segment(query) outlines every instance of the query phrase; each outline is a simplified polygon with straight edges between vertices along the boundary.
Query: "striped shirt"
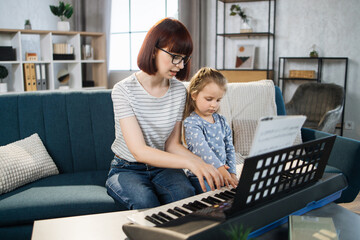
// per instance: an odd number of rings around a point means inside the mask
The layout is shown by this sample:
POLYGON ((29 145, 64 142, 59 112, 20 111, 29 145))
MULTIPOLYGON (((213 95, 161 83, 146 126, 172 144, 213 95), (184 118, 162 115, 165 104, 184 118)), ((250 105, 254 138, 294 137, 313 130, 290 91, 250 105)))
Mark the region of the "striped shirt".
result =
POLYGON ((115 140, 112 145, 111 149, 115 154, 124 159, 131 162, 137 162, 130 152, 124 140, 120 126, 120 119, 135 116, 142 131, 146 145, 161 150, 165 150, 165 143, 173 130, 176 122, 178 121, 182 121, 183 112, 186 99, 186 88, 181 82, 175 79, 169 79, 169 88, 165 95, 161 97, 155 97, 150 95, 141 85, 133 73, 131 76, 119 82, 113 87, 112 94, 112 98, 114 111, 115 125, 115 140))

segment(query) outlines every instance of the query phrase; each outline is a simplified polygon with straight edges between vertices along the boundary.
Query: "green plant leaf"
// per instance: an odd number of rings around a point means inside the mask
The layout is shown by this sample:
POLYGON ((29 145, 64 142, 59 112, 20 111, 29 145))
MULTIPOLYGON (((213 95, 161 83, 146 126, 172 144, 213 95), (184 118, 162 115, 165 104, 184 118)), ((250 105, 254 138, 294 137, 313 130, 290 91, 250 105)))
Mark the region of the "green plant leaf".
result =
POLYGON ((52 13, 56 16, 60 17, 61 15, 58 10, 58 7, 54 6, 55 5, 50 5, 50 9, 52 13))

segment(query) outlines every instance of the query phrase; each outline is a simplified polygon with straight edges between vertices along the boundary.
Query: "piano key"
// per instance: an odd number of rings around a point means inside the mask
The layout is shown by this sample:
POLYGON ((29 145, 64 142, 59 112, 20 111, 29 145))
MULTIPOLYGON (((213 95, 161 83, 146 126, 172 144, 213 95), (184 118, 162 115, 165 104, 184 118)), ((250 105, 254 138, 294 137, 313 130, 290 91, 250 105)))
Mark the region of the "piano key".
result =
POLYGON ((168 212, 168 209, 171 209, 181 214, 185 215, 193 212, 193 211, 186 209, 182 207, 183 204, 187 204, 196 200, 201 201, 202 198, 207 198, 212 201, 219 203, 224 202, 224 199, 219 198, 214 195, 227 190, 231 191, 233 190, 226 187, 221 188, 223 189, 216 189, 216 190, 203 193, 187 198, 167 204, 157 207, 143 210, 139 210, 139 212, 129 215, 128 218, 131 222, 145 226, 154 227, 157 225, 145 219, 147 215, 150 216, 153 214, 158 214, 160 211, 165 212, 170 216, 174 218, 179 218, 180 217, 168 212))
POLYGON ((203 208, 204 207, 202 207, 196 203, 194 202, 190 202, 188 205, 195 208, 197 210, 199 210, 203 208))
POLYGON ((197 200, 196 199, 193 203, 198 205, 199 207, 204 208, 208 207, 210 205, 201 202, 197 200))
POLYGON ((165 219, 156 214, 152 214, 151 217, 163 223, 165 223, 169 221, 165 219))
POLYGON ((226 190, 227 191, 223 192, 233 196, 234 198, 236 194, 235 193, 235 192, 230 191, 226 190))
POLYGON ((162 223, 153 218, 149 216, 146 216, 145 219, 158 226, 158 225, 162 225, 160 224, 162 223))
POLYGON ((181 206, 189 210, 193 211, 200 210, 196 208, 187 204, 184 204, 181 206))
POLYGON ((188 212, 183 209, 179 207, 175 207, 174 209, 179 212, 184 214, 185 215, 189 214, 189 212, 188 212))
POLYGON ((226 191, 221 194, 223 194, 231 199, 234 198, 234 195, 229 192, 226 191))
POLYGON ((173 220, 175 219, 166 214, 162 212, 159 212, 158 215, 170 221, 173 220))
POLYGON ((185 216, 180 213, 172 209, 168 209, 167 212, 172 213, 170 214, 174 215, 178 217, 180 217, 185 216))
POLYGON ((215 197, 217 197, 224 200, 228 200, 228 197, 225 197, 219 194, 215 194, 215 197))
POLYGON ((210 199, 210 200, 215 202, 216 203, 220 203, 223 202, 218 199, 214 197, 210 196, 207 198, 210 199))
POLYGON ((202 198, 201 201, 204 202, 208 203, 208 204, 212 205, 216 204, 216 202, 211 200, 208 198, 202 198))

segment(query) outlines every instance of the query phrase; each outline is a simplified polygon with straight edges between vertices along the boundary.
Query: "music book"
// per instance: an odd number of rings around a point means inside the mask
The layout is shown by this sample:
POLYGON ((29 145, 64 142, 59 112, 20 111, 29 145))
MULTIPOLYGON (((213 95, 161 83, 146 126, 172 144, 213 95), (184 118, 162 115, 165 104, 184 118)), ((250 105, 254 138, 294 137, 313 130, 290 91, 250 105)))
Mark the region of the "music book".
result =
POLYGON ((296 137, 300 132, 302 126, 306 120, 306 116, 300 115, 289 115, 285 116, 279 116, 263 117, 258 120, 258 124, 255 132, 249 155, 249 157, 273 151, 293 145, 296 137))
POLYGON ((336 231, 332 218, 328 217, 301 216, 291 215, 289 217, 289 240, 301 240, 305 239, 310 240, 312 239, 317 240, 338 240, 337 232, 336 231))

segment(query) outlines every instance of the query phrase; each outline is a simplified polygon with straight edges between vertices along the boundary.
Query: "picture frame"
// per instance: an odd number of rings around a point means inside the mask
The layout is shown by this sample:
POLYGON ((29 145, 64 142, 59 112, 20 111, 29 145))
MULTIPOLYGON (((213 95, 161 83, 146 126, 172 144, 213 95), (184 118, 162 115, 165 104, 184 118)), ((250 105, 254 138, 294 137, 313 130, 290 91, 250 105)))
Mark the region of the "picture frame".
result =
POLYGON ((255 45, 239 44, 237 46, 236 59, 235 64, 235 68, 240 69, 252 69, 254 68, 255 52, 255 45))

